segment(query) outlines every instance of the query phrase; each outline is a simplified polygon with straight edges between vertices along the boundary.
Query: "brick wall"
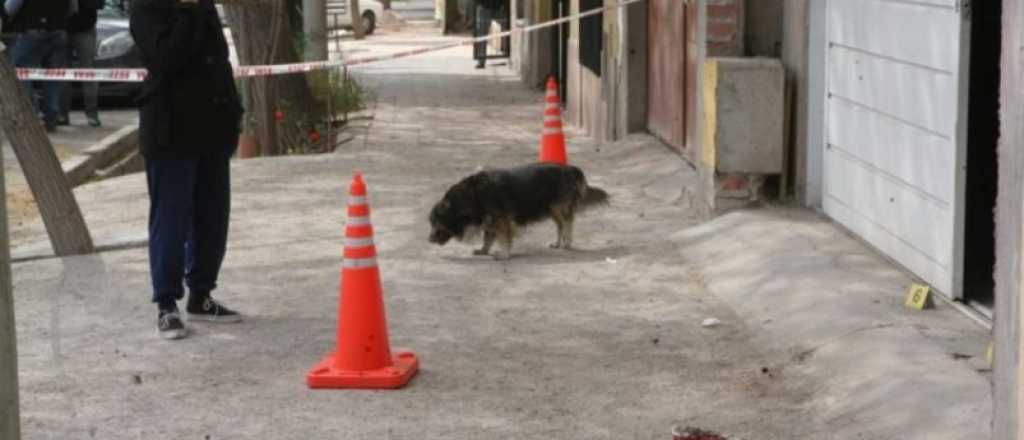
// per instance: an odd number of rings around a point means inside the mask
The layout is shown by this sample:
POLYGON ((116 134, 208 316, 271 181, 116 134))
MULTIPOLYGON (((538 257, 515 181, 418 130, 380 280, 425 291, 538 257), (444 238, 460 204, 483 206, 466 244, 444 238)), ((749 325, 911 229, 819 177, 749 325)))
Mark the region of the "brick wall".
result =
POLYGON ((744 52, 743 48, 744 0, 707 0, 707 56, 742 56, 744 52))

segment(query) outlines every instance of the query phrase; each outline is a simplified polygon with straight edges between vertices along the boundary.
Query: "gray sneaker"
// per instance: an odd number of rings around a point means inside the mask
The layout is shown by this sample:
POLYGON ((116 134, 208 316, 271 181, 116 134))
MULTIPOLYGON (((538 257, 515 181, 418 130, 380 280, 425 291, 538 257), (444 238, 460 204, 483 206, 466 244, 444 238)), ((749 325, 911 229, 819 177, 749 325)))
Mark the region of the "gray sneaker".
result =
POLYGON ((173 310, 167 311, 163 310, 159 312, 158 321, 158 332, 161 337, 169 340, 182 339, 188 335, 188 331, 183 322, 177 310, 173 310))

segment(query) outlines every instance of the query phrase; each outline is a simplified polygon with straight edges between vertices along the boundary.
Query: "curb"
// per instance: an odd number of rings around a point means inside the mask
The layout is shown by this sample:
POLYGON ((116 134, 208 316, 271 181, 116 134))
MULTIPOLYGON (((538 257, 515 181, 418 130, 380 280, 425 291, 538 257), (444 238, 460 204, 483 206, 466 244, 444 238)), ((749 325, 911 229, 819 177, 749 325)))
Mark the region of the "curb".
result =
POLYGON ((138 146, 138 132, 139 128, 137 124, 123 127, 82 152, 63 162, 62 167, 69 184, 73 187, 79 186, 89 180, 100 170, 121 159, 138 146))

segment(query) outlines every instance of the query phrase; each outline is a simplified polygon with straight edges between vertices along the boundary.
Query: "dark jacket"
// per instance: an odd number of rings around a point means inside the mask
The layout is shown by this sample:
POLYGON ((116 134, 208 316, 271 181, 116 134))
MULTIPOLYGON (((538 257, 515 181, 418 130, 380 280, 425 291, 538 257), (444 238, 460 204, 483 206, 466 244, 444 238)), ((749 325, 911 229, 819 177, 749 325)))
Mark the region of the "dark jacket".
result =
POLYGON ((30 30, 62 31, 66 29, 71 11, 69 0, 24 0, 20 10, 11 18, 11 31, 18 32, 24 32, 30 30))
POLYGON ((488 9, 492 11, 498 11, 503 5, 507 1, 503 0, 477 0, 477 5, 484 8, 488 9))
POLYGON ((207 153, 222 153, 236 146, 243 111, 235 85, 227 45, 220 20, 212 0, 199 0, 195 3, 184 3, 179 0, 135 0, 131 7, 130 30, 148 74, 136 103, 140 106, 140 150, 148 158, 173 158, 190 157, 207 153))
POLYGON ((93 30, 96 26, 98 18, 97 11, 101 9, 105 6, 105 0, 79 0, 78 12, 69 18, 67 29, 69 33, 79 33, 93 30))

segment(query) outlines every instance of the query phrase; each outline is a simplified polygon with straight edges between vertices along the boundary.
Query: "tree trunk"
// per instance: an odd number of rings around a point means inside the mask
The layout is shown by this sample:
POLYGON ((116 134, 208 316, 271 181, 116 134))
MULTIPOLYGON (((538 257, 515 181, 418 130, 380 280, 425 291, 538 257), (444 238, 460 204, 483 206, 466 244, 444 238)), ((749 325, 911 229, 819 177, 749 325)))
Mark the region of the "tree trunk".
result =
POLYGON ((0 52, 0 124, 12 146, 32 192, 56 255, 63 256, 90 253, 94 251, 92 239, 53 147, 21 84, 17 79, 16 73, 7 56, 0 52))
POLYGON ((328 54, 326 4, 324 0, 303 0, 303 32, 305 35, 305 61, 318 61, 327 60, 328 54))
MULTIPOLYGON (((359 0, 350 0, 350 12, 353 31, 356 39, 364 39, 365 34, 362 21, 361 12, 359 6, 359 0)), ((384 17, 378 17, 379 20, 384 17)))
MULTIPOLYGON (((0 438, 15 440, 20 439, 20 422, 18 377, 15 322, 12 288, 6 207, 6 196, 0 202, 0 438)), ((3 169, 3 157, 0 153, 0 194, 6 194, 3 169)), ((2 49, 0 49, 0 57, 5 57, 2 49)))
MULTIPOLYGON (((321 107, 315 100, 304 75, 294 74, 249 78, 241 81, 247 115, 244 126, 244 132, 254 135, 261 156, 284 154, 285 149, 281 142, 282 134, 279 129, 291 129, 278 121, 278 112, 282 112, 285 119, 292 120, 316 119, 320 117, 321 107)), ((224 3, 240 64, 253 65, 296 63, 302 61, 295 47, 294 35, 290 21, 284 8, 285 2, 278 0, 270 0, 262 2, 224 3)))

